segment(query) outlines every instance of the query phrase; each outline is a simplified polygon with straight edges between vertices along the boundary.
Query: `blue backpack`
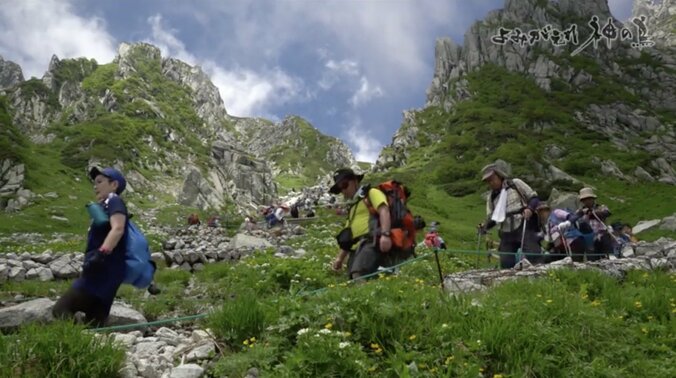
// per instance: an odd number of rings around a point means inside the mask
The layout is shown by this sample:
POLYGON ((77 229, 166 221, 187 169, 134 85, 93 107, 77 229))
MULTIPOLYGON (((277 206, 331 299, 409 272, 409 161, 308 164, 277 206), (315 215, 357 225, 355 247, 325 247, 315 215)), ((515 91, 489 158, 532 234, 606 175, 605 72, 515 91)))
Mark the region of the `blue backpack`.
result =
MULTIPOLYGON (((140 289, 147 288, 152 282, 156 266, 150 257, 149 245, 146 238, 136 225, 128 218, 126 226, 125 277, 123 282, 134 286, 140 289)), ((94 224, 103 224, 109 222, 109 218, 106 212, 99 203, 93 202, 86 205, 90 216, 94 224)))
POLYGON ((126 267, 124 283, 130 284, 137 288, 142 289, 147 288, 152 282, 156 267, 150 256, 149 246, 147 240, 143 234, 131 220, 128 220, 126 228, 126 255, 125 259, 126 267))

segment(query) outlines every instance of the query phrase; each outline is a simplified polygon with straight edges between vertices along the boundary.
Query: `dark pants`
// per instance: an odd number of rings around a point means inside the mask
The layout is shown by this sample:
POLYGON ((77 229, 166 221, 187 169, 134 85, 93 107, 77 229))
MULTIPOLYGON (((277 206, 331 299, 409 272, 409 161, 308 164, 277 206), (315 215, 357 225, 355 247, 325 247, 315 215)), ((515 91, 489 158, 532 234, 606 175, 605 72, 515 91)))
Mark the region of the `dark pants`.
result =
POLYGON ((606 232, 602 234, 601 239, 595 239, 593 249, 593 255, 587 257, 587 261, 593 261, 598 260, 607 256, 613 253, 614 247, 614 242, 610 234, 606 232))
POLYGON ((390 267, 399 264, 412 256, 412 250, 408 251, 404 251, 393 249, 387 253, 381 253, 373 244, 371 238, 360 242, 355 252, 350 252, 347 265, 349 278, 353 279, 376 272, 379 266, 390 267))
POLYGON ((90 325, 96 327, 100 327, 104 325, 110 311, 110 305, 106 305, 102 300, 86 292, 71 287, 66 293, 61 296, 52 309, 52 313, 55 318, 63 318, 74 317, 76 312, 85 312, 85 322, 90 325))
POLYGON ((527 228, 525 234, 523 248, 521 247, 522 232, 522 228, 517 228, 519 229, 509 232, 500 232, 499 235, 500 239, 499 252, 501 252, 500 257, 500 265, 502 269, 513 268, 517 263, 515 254, 519 248, 522 248, 523 257, 527 259, 532 263, 540 263, 542 260, 542 256, 539 243, 539 238, 536 232, 527 228))

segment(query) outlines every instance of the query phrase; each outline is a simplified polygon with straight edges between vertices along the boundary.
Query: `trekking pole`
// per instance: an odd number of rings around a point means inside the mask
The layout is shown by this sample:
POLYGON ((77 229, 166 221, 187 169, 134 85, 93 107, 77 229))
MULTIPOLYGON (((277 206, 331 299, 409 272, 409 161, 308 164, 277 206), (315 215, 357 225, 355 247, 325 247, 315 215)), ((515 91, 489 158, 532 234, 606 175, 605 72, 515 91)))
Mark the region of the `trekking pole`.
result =
MULTIPOLYGON (((600 218, 596 215, 595 211, 591 210, 590 211, 590 212, 599 223, 603 226, 603 230, 607 232, 609 234, 616 244, 619 244, 620 242, 615 235, 611 232, 610 231, 604 222, 600 220, 600 218)), ((608 254, 606 254, 606 258, 609 258, 608 254)))
POLYGON ((480 228, 477 232, 477 246, 476 250, 477 250, 475 267, 478 268, 479 266, 480 258, 480 254, 481 236, 481 232, 480 228))
POLYGON ((444 287, 443 275, 442 272, 438 255, 438 248, 436 247, 435 246, 434 251, 436 262, 438 269, 438 274, 439 274, 441 290, 443 291, 444 287))
POLYGON ((516 258, 515 256, 516 261, 515 264, 519 262, 523 259, 523 247, 525 239, 526 227, 526 219, 524 218, 522 222, 522 233, 521 244, 518 250, 517 249, 516 258))

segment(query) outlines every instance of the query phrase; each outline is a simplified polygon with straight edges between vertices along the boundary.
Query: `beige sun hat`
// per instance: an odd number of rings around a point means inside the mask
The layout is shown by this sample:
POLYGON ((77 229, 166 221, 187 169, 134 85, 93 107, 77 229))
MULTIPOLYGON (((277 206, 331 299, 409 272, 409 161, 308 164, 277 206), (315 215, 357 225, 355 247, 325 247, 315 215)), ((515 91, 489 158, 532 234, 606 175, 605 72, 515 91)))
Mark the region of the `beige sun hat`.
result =
POLYGON ((594 193, 592 188, 586 187, 584 188, 582 188, 579 192, 579 200, 583 200, 587 198, 597 198, 597 197, 594 193))
POLYGON ((503 179, 507 178, 508 176, 497 164, 493 163, 487 165, 482 168, 481 173, 482 177, 482 181, 486 181, 489 178, 494 174, 498 176, 503 179))

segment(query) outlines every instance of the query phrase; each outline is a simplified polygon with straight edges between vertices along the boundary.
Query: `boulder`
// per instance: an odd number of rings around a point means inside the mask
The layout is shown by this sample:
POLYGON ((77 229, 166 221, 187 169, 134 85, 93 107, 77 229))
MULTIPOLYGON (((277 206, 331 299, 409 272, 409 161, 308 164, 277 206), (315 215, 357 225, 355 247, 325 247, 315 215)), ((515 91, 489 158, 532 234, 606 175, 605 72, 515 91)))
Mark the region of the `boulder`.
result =
POLYGON ((200 366, 196 364, 185 364, 181 365, 172 368, 169 374, 169 378, 197 378, 201 377, 205 370, 200 366))
POLYGON ((52 308, 55 302, 47 298, 40 298, 16 305, 0 309, 0 330, 6 330, 13 329, 27 323, 34 322, 48 322, 53 320, 52 312, 52 308))
POLYGON ((70 256, 64 254, 49 263, 49 267, 52 271, 55 277, 60 278, 74 278, 78 276, 80 268, 75 266, 70 256))
POLYGON ((672 232, 676 231, 676 215, 674 215, 667 217, 663 218, 659 226, 660 231, 661 230, 672 231, 672 232))
POLYGON ((268 240, 240 233, 233 238, 230 243, 230 248, 233 249, 247 248, 258 249, 262 249, 272 247, 272 244, 268 240))
POLYGON ((132 324, 139 324, 147 322, 146 318, 139 312, 131 308, 115 303, 112 307, 108 318, 106 322, 106 326, 112 326, 132 324))
POLYGON ((653 228, 657 226, 661 223, 661 219, 652 219, 654 220, 645 221, 641 221, 636 224, 632 229, 632 234, 637 234, 643 231, 653 228))

